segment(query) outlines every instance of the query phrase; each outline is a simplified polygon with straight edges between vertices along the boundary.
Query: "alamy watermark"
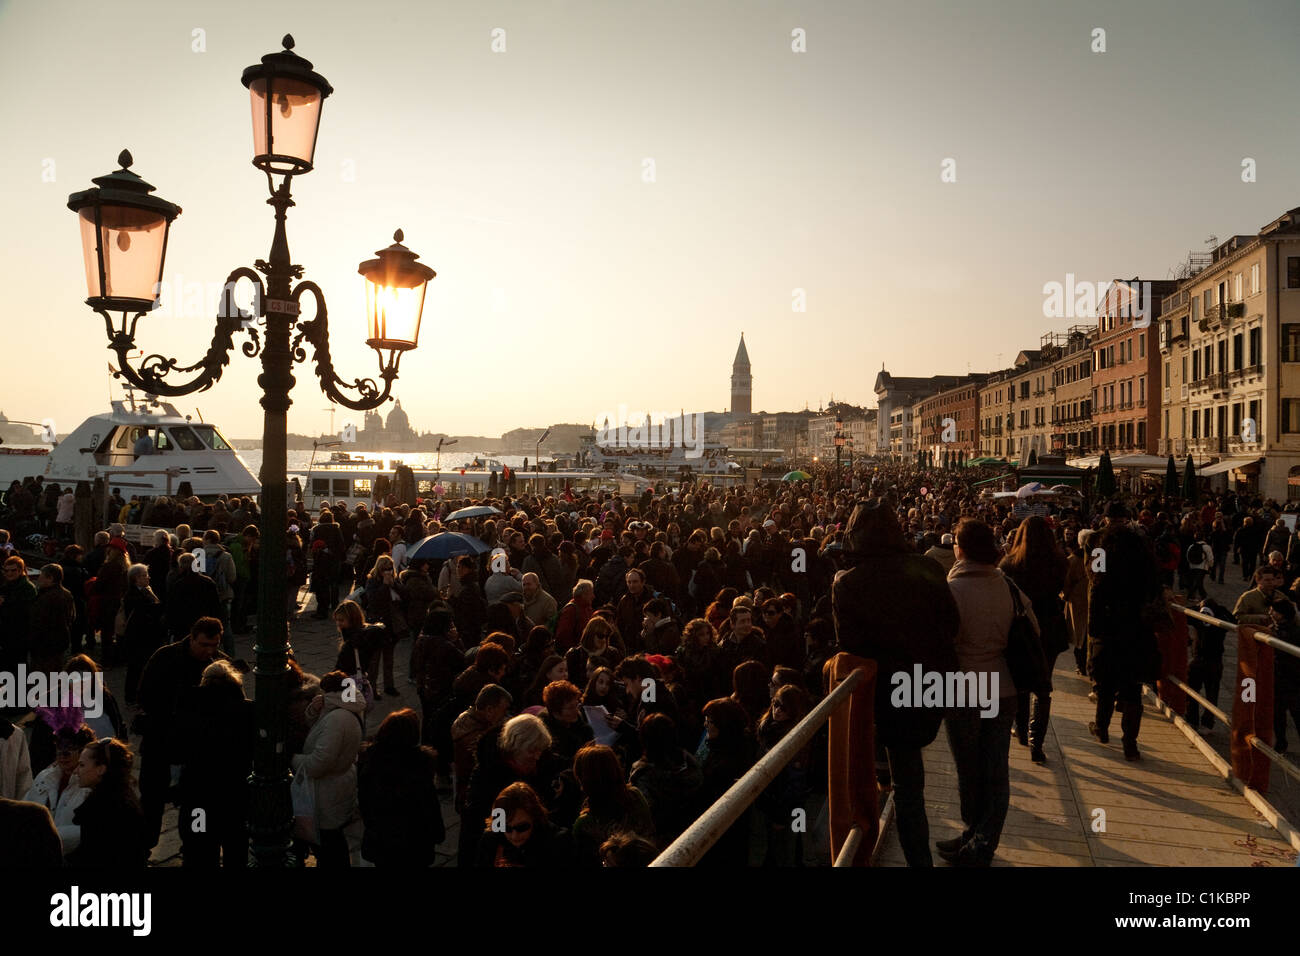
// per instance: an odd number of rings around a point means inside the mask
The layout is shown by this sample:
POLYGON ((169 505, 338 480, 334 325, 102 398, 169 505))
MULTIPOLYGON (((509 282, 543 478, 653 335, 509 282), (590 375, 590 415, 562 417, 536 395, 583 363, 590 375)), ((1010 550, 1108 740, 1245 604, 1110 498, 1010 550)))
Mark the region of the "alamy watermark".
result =
POLYGON ((704 413, 689 414, 651 413, 636 417, 637 424, 628 424, 632 417, 625 406, 620 405, 617 415, 605 415, 595 434, 595 444, 604 451, 617 453, 621 450, 631 453, 646 451, 670 451, 680 447, 688 459, 701 458, 704 453, 704 413))
POLYGON ((896 670, 891 677, 891 705, 896 708, 924 708, 957 709, 980 707, 980 717, 993 718, 999 714, 999 671, 942 672, 924 671, 922 665, 917 662, 911 673, 896 670))
POLYGON ((13 672, 0 672, 0 709, 28 709, 67 706, 81 708, 84 718, 95 719, 104 714, 104 684, 102 672, 87 676, 80 673, 52 673, 41 670, 30 670, 21 662, 13 672))
POLYGON ((1050 281, 1043 285, 1042 292, 1044 296, 1043 315, 1048 318, 1074 318, 1097 319, 1099 306, 1107 302, 1110 291, 1113 286, 1117 293, 1114 300, 1114 310, 1107 309, 1107 314, 1113 314, 1118 318, 1131 318, 1135 328, 1149 327, 1152 317, 1152 294, 1150 281, 1128 283, 1111 280, 1097 282, 1077 281, 1074 273, 1067 273, 1064 282, 1050 281))

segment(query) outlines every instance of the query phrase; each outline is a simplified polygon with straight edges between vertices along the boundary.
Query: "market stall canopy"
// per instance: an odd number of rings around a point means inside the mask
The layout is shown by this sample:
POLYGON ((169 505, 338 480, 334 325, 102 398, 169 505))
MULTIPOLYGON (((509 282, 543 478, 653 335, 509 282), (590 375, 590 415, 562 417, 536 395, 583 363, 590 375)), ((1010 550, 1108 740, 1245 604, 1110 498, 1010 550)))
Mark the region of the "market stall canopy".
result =
POLYGON ((1260 456, 1251 457, 1226 459, 1197 469, 1197 474, 1202 478, 1225 473, 1232 470, 1243 468, 1256 464, 1262 460, 1260 456))
POLYGON ((1063 456, 1043 455, 1036 464, 1017 469, 1017 475, 1020 481, 1025 482, 1042 480, 1044 484, 1063 484, 1080 485, 1085 472, 1083 469, 1067 464, 1063 456))
POLYGON ((1111 462, 1114 469, 1137 470, 1156 468, 1163 474, 1167 464, 1167 458, 1159 456, 1142 454, 1132 454, 1112 458, 1111 462))

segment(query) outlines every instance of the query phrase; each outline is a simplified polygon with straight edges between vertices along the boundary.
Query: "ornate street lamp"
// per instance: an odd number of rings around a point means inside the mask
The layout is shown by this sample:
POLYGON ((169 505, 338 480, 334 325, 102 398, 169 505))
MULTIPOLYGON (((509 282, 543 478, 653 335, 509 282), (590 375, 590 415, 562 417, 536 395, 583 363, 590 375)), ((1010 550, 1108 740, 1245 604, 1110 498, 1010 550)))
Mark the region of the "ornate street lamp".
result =
POLYGON ((330 357, 327 305, 317 284, 301 280, 302 267, 291 263, 285 227, 292 177, 311 171, 322 103, 333 89, 306 61, 292 52, 293 37, 285 36, 282 51, 268 55, 242 74, 253 104, 254 165, 265 172, 276 222, 269 258, 230 272, 209 350, 197 363, 181 367, 175 359, 152 353, 132 366, 137 322, 156 306, 170 226, 182 209, 152 194, 154 188, 130 170, 132 156, 123 150, 117 171, 93 180, 95 187, 69 196, 68 207, 79 215, 90 307, 105 319, 109 342, 119 361, 116 376, 153 395, 180 396, 212 388, 228 365, 237 331, 249 334, 241 350, 247 357, 261 357, 264 418, 261 550, 255 675, 257 726, 250 821, 253 855, 258 866, 292 865, 290 846, 292 811, 289 790, 286 694, 288 618, 286 576, 286 442, 293 364, 305 362, 309 343, 322 390, 334 402, 356 410, 370 410, 389 400, 402 353, 416 348, 427 285, 436 274, 395 236, 395 243, 358 267, 366 281, 369 333, 366 342, 376 351, 382 388, 371 378, 341 379, 330 357), (251 312, 234 303, 234 286, 247 279, 255 292, 251 312), (312 297, 315 312, 309 320, 300 318, 302 296, 312 297), (116 325, 108 313, 122 313, 116 325), (173 372, 189 378, 172 382, 173 372))

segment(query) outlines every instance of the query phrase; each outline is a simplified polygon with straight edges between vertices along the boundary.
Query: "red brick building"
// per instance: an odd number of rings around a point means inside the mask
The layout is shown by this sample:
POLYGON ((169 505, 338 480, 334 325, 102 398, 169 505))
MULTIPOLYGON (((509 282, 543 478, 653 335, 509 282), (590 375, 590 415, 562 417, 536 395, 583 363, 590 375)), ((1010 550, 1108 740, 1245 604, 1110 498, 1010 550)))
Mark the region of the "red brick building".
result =
POLYGON ((1098 328, 1093 338, 1092 389, 1092 447, 1098 451, 1108 450, 1113 454, 1135 453, 1156 454, 1159 446, 1160 380, 1160 360, 1158 330, 1163 298, 1175 290, 1177 283, 1171 280, 1135 280, 1113 280, 1098 306, 1098 328))
POLYGON ((915 447, 923 452, 933 464, 942 464, 945 451, 962 461, 979 456, 979 393, 989 375, 983 373, 973 373, 964 377, 961 383, 923 399, 916 405, 913 417, 913 438, 915 447), (943 441, 946 419, 952 422, 951 441, 943 441))

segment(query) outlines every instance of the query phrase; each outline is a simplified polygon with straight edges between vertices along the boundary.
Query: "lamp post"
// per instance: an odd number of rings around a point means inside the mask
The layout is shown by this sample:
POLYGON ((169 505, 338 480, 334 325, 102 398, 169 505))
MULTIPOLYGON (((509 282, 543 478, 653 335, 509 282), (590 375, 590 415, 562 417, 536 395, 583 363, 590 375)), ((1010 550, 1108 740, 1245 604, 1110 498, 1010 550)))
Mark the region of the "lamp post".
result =
POLYGON ((240 349, 246 357, 261 357, 261 404, 264 410, 261 548, 255 679, 257 733, 251 789, 250 834, 255 865, 273 867, 295 864, 290 848, 292 813, 288 774, 286 693, 288 620, 286 576, 286 442, 293 364, 307 361, 304 343, 311 345, 320 388, 331 401, 359 411, 377 408, 390 398, 403 352, 416 348, 427 283, 436 275, 401 243, 402 237, 357 268, 366 281, 369 333, 365 342, 377 352, 382 390, 371 377, 344 381, 336 372, 330 355, 327 306, 317 284, 301 280, 302 267, 291 263, 285 226, 293 177, 311 171, 322 103, 333 91, 329 83, 293 52, 293 37, 285 36, 282 50, 266 56, 241 74, 253 103, 254 165, 265 173, 276 222, 269 257, 229 273, 209 350, 196 364, 182 366, 174 359, 150 353, 134 368, 129 361, 139 320, 156 307, 170 227, 182 209, 152 194, 154 188, 130 170, 133 158, 125 149, 118 158, 121 169, 93 180, 95 187, 69 196, 68 205, 80 220, 90 307, 104 319, 110 347, 117 355, 120 368, 114 375, 153 395, 179 396, 209 389, 219 380, 234 348, 234 333, 246 332, 250 338, 240 349), (251 312, 235 304, 234 287, 246 279, 255 291, 251 312), (313 318, 303 321, 300 306, 304 294, 313 300, 313 318), (184 381, 171 381, 172 374, 191 375, 184 381), (264 325, 265 343, 256 326, 264 325), (108 313, 121 312, 117 323, 108 313))

